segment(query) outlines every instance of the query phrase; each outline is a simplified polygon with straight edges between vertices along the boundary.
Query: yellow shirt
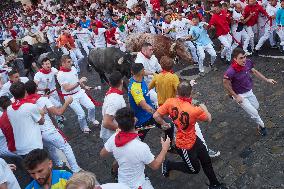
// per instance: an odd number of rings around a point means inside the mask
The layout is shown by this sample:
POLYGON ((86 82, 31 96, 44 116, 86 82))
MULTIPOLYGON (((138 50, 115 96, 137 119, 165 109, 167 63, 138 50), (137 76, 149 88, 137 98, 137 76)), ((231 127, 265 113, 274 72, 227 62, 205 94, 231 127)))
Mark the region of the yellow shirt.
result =
POLYGON ((149 85, 149 90, 153 88, 157 88, 156 89, 158 100, 158 102, 159 106, 163 104, 168 98, 173 98, 176 96, 177 88, 178 84, 179 86, 179 79, 177 75, 169 72, 164 72, 166 73, 159 73, 161 74, 154 75, 154 77, 149 85))

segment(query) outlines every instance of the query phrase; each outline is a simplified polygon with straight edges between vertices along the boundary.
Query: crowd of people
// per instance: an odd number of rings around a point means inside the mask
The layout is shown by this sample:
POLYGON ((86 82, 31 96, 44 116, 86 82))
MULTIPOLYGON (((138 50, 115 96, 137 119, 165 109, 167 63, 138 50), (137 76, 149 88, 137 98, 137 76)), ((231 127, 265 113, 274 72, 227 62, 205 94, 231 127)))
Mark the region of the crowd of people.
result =
MULTIPOLYGON (((155 170, 162 168, 163 177, 169 177, 174 169, 189 174, 198 174, 201 166, 209 181, 209 189, 226 189, 227 187, 217 178, 212 165, 211 158, 219 156, 220 152, 209 149, 197 122, 211 122, 212 116, 205 105, 196 103, 192 98, 191 90, 196 81, 183 81, 173 72, 174 60, 168 56, 163 56, 158 60, 154 54, 153 44, 145 42, 130 68, 132 76, 126 84, 120 71, 114 71, 108 78, 109 88, 102 103, 102 118, 101 123, 96 118, 96 102, 90 94, 91 87, 86 85, 88 79, 80 74, 82 65, 92 49, 113 47, 127 52, 126 40, 129 35, 135 33, 150 33, 154 35, 162 35, 184 43, 192 55, 192 60, 198 67, 200 76, 205 76, 205 50, 210 56, 209 67, 217 72, 216 64, 217 52, 209 34, 216 36, 222 45, 220 59, 229 65, 223 76, 224 87, 231 98, 249 114, 256 124, 259 134, 264 137, 268 134, 264 122, 258 113, 259 103, 252 90, 253 86, 252 74, 269 84, 277 84, 275 80, 266 77, 254 68, 254 63, 246 56, 257 55, 264 43, 269 39, 270 48, 278 48, 282 53, 284 49, 284 0, 279 1, 233 0, 226 2, 214 1, 209 10, 205 10, 203 2, 175 1, 162 2, 158 0, 148 1, 116 1, 78 0, 62 3, 51 0, 43 0, 36 5, 13 7, 1 12, 0 31, 0 41, 2 45, 0 52, 0 105, 1 109, 0 126, 0 157, 19 157, 33 181, 25 188, 44 188, 129 189, 153 189, 152 184, 144 172, 146 165, 155 170), (91 132, 90 125, 101 126, 100 137, 104 144, 100 153, 101 158, 113 154, 111 173, 118 183, 99 184, 94 174, 83 170, 78 164, 72 149, 62 131, 65 118, 64 113, 69 106, 76 113, 80 131, 87 135, 91 132), (48 43, 48 51, 53 52, 59 49, 62 53, 58 68, 52 67, 52 60, 46 57, 37 62, 32 50, 34 43, 48 43), (165 136, 161 138, 161 152, 155 157, 144 140, 147 134, 153 128, 164 130, 165 136), (9 56, 12 52, 8 44, 13 40, 20 44, 20 53, 15 56, 22 56, 26 75, 20 75, 20 70, 10 66, 9 56), (170 161, 165 158, 168 152, 178 154, 182 161, 170 161), (59 149, 66 157, 70 170, 55 170, 67 168, 58 153, 59 149), (128 99, 124 97, 125 84, 129 85, 127 91, 128 99), (87 116, 83 107, 88 110, 87 116), (34 74, 28 75, 32 69, 34 74)), ((0 188, 16 189, 20 187, 17 180, 11 171, 17 167, 13 164, 9 165, 0 158, 0 188)))

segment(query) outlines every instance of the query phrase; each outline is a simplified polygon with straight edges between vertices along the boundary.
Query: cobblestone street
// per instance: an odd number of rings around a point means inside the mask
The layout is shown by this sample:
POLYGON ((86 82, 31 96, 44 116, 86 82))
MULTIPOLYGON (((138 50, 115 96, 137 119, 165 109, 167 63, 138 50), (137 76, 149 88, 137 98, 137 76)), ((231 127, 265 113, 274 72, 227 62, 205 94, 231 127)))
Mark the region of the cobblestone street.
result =
MULTIPOLYGON (((197 83, 194 87, 194 98, 201 102, 205 103, 212 114, 213 122, 210 124, 200 124, 208 146, 212 149, 221 151, 221 155, 213 160, 213 166, 218 177, 222 182, 226 183, 229 188, 250 189, 258 189, 262 188, 267 189, 284 188, 284 129, 283 125, 284 107, 284 92, 283 88, 284 72, 284 55, 283 58, 255 57, 250 58, 255 62, 255 68, 260 71, 269 78, 275 79, 279 84, 272 86, 254 78, 254 92, 260 103, 260 114, 263 119, 268 130, 268 136, 264 137, 257 135, 256 129, 256 125, 237 104, 228 97, 225 92, 222 83, 223 73, 228 66, 218 60, 216 63, 219 71, 215 72, 211 71, 201 78, 196 79, 197 83)), ((100 158, 99 152, 104 145, 99 137, 99 127, 95 128, 92 125, 93 132, 89 135, 82 134, 79 129, 77 118, 70 108, 66 114, 67 120, 65 124, 64 130, 69 140, 79 164, 85 170, 89 170, 95 173, 101 183, 114 182, 110 174, 112 158, 104 159, 100 158)), ((152 171, 146 167, 146 173, 153 185, 157 189, 170 189, 174 188, 181 189, 204 189, 209 187, 205 184, 209 182, 202 171, 197 175, 191 175, 175 172, 170 179, 162 177, 161 171, 152 171)), ((157 155, 160 149, 160 139, 161 131, 158 129, 152 129, 146 139, 146 143, 150 146, 153 153, 157 155)), ((98 74, 94 72, 89 73, 84 70, 83 75, 89 78, 88 85, 95 86, 101 85, 98 78, 98 74)), ((94 95, 95 99, 102 102, 104 94, 107 88, 105 85, 102 91, 94 91, 94 95)), ((197 71, 193 68, 178 72, 184 77, 197 71)), ((101 107, 96 108, 97 119, 101 122, 101 107)), ((265 55, 280 56, 272 51, 268 51, 259 53, 265 55)), ((182 160, 177 156, 169 154, 167 158, 178 160, 182 160)), ((179 65, 174 68, 178 71, 185 68, 185 65, 179 65)), ((21 178, 22 189, 25 186, 26 180, 21 178)), ((17 175, 23 175, 21 170, 17 170, 17 175)))

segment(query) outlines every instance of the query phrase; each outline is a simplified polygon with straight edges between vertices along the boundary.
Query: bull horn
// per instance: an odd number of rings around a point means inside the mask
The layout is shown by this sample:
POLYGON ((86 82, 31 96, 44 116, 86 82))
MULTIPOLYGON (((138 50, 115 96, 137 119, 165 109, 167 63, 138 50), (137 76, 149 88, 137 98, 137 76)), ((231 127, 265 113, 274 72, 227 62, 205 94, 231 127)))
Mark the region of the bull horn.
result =
POLYGON ((55 61, 55 58, 53 58, 49 60, 52 62, 55 61))
POLYGON ((134 56, 138 54, 138 52, 131 52, 130 55, 134 55, 134 56))
POLYGON ((120 59, 119 57, 118 64, 121 65, 123 63, 124 59, 122 56, 120 59))
POLYGON ((173 43, 170 48, 170 52, 173 52, 177 44, 178 43, 173 43))

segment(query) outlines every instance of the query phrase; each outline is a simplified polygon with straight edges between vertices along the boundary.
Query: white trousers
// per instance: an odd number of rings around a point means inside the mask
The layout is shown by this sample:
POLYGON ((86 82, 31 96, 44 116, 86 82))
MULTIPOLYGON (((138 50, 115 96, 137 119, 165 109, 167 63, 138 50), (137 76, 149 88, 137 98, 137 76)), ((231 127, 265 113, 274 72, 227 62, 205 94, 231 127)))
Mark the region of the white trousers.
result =
POLYGON ((266 23, 265 28, 265 30, 264 35, 262 35, 257 44, 255 48, 257 50, 259 50, 265 42, 265 41, 269 39, 270 43, 271 46, 275 46, 276 44, 276 43, 273 36, 274 31, 276 31, 276 26, 270 26, 269 23, 270 22, 266 23))
POLYGON ((155 107, 158 107, 158 103, 157 94, 155 90, 156 89, 151 89, 149 92, 151 102, 153 103, 155 107))
POLYGON ((75 48, 71 50, 68 51, 65 47, 61 47, 61 49, 64 55, 70 55, 70 57, 74 63, 75 66, 77 70, 77 72, 80 72, 80 68, 79 66, 80 62, 84 59, 84 57, 81 52, 79 48, 75 48))
POLYGON ((254 37, 256 33, 257 35, 257 24, 253 25, 255 26, 249 26, 245 27, 245 29, 247 32, 249 36, 249 43, 251 47, 252 50, 254 50, 254 37))
POLYGON ((205 57, 205 51, 208 52, 211 57, 211 61, 210 64, 213 65, 216 59, 216 51, 215 51, 213 46, 210 43, 204 46, 197 45, 197 50, 198 58, 199 62, 198 60, 199 70, 200 72, 204 72, 204 68, 203 64, 205 57))
POLYGON ((50 94, 49 99, 55 107, 61 107, 62 105, 61 100, 60 102, 60 98, 57 91, 56 90, 50 94))
POLYGON ((91 42, 81 42, 82 47, 86 53, 88 57, 89 53, 90 49, 91 49, 95 48, 91 42))
POLYGON ((267 23, 267 17, 263 16, 259 16, 258 21, 258 25, 257 23, 258 29, 258 33, 257 31, 258 35, 258 41, 261 37, 262 36, 263 36, 265 32, 265 25, 269 24, 269 20, 267 23))
POLYGON ((282 50, 284 50, 284 26, 280 27, 278 27, 276 31, 276 32, 280 39, 280 46, 282 46, 282 50))
POLYGON ((44 144, 47 148, 55 162, 56 165, 61 166, 62 166, 62 162, 58 156, 56 150, 57 149, 61 150, 64 153, 69 164, 72 172, 77 172, 81 170, 77 163, 77 162, 72 149, 70 145, 63 137, 58 131, 56 128, 52 129, 51 127, 51 129, 43 131, 42 134, 43 142, 44 144))
MULTIPOLYGON (((73 95, 72 94, 73 100, 73 102, 69 105, 77 115, 79 124, 82 131, 86 128, 88 128, 85 112, 82 107, 83 105, 88 111, 88 120, 92 122, 96 121, 95 120, 95 107, 93 103, 87 95, 84 90, 82 90, 77 93, 73 95)), ((66 99, 69 96, 65 96, 66 99)))
POLYGON ((218 38, 220 42, 221 42, 224 47, 221 52, 221 58, 222 58, 226 56, 226 60, 229 61, 231 60, 232 46, 232 36, 228 33, 229 34, 219 36, 218 38))
POLYGON ((259 126, 264 127, 264 123, 258 113, 259 103, 256 97, 252 91, 253 90, 251 90, 247 92, 242 94, 238 94, 242 97, 243 97, 243 101, 240 105, 250 116, 259 126))
POLYGON ((248 51, 248 47, 250 40, 250 38, 246 30, 244 28, 243 30, 239 32, 233 31, 232 33, 234 37, 237 41, 237 43, 234 39, 234 42, 232 46, 232 50, 233 50, 240 45, 239 44, 239 43, 243 45, 243 49, 246 53, 248 51))
POLYGON ((185 43, 186 47, 190 49, 193 61, 197 63, 198 63, 198 59, 196 47, 194 45, 191 41, 185 41, 185 43))

